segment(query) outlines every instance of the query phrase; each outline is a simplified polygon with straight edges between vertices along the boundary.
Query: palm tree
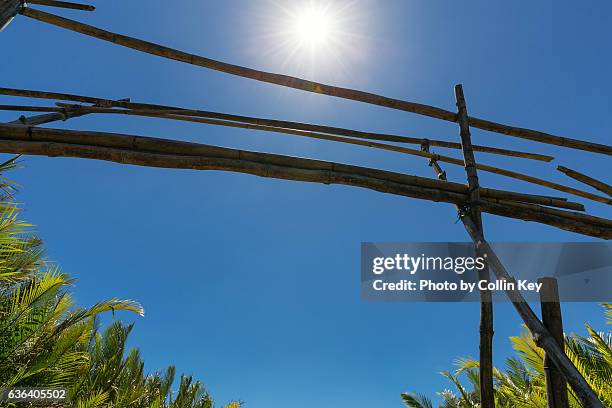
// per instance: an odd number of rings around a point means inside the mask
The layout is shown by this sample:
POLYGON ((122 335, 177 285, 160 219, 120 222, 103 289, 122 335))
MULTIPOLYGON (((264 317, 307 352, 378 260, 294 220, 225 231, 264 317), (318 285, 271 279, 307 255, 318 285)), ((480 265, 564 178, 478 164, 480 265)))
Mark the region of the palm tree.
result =
MULTIPOLYGON (((505 408, 547 408, 544 362, 544 352, 535 343, 528 331, 524 330, 521 335, 510 339, 518 356, 507 358, 505 370, 494 369, 496 407, 505 408)), ((612 406, 612 333, 597 332, 587 323, 588 336, 569 335, 565 337, 566 354, 582 374, 605 406, 612 406)), ((480 407, 479 362, 472 359, 462 359, 457 361, 457 368, 454 373, 442 372, 444 376, 450 380, 456 391, 446 390, 439 393, 443 400, 439 408, 473 408, 480 407), (466 387, 461 382, 462 378, 468 382, 466 387)), ((407 407, 416 408, 433 408, 433 402, 425 396, 413 393, 404 393, 400 396, 407 407)), ((568 387, 570 408, 578 408, 582 406, 573 391, 568 387)), ((612 304, 603 304, 607 324, 612 324, 612 304)))
MULTIPOLYGON (((20 208, 13 202, 14 184, 3 176, 6 171, 16 167, 16 157, 0 165, 0 388, 21 387, 67 388, 70 406, 81 408, 213 408, 213 400, 201 383, 187 376, 181 376, 176 394, 172 389, 175 377, 175 367, 168 367, 163 375, 156 373, 147 376, 144 370, 144 363, 137 348, 126 353, 126 341, 133 326, 115 321, 104 330, 99 329, 100 316, 105 312, 122 310, 144 315, 143 307, 135 301, 114 298, 85 308, 75 306, 70 291, 75 281, 45 258, 41 241, 31 234, 31 226, 18 218, 20 208)), ((226 407, 237 408, 241 403, 233 402, 226 407)))
MULTIPOLYGON (((111 406, 137 408, 213 408, 213 399, 201 383, 188 376, 181 376, 178 382, 178 389, 175 394, 172 390, 172 386, 175 380, 175 367, 171 366, 166 369, 164 375, 158 372, 147 376, 144 371, 144 363, 137 348, 130 350, 126 355, 125 350, 127 338, 132 329, 132 325, 125 325, 120 322, 115 322, 102 333, 96 330, 89 348, 89 354, 91 359, 90 368, 86 377, 79 383, 75 385, 73 393, 82 403, 81 407, 111 406)), ((241 404, 237 402, 233 402, 225 406, 229 408, 238 408, 241 404)))

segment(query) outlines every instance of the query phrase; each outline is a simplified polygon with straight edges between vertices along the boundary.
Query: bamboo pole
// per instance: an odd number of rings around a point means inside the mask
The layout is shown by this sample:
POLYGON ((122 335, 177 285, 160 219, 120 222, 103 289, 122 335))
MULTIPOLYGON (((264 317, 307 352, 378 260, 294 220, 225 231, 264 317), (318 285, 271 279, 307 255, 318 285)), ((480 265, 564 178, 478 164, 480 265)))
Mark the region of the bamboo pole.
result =
MULTIPOLYGON (((456 165, 463 166, 463 160, 443 155, 436 155, 420 150, 404 147, 340 137, 311 132, 267 126, 202 118, 198 118, 169 114, 162 110, 118 110, 106 108, 82 108, 94 113, 107 113, 155 117, 183 121, 195 122, 216 125, 274 132, 345 143, 380 149, 429 158, 456 165)), ((612 205, 612 199, 601 196, 518 172, 479 163, 475 165, 477 169, 487 172, 505 176, 578 196, 610 205, 612 205)), ((76 105, 64 105, 76 109, 76 105)))
MULTIPOLYGON (((152 167, 234 171, 268 177, 333 184, 346 184, 404 196, 463 205, 467 202, 467 187, 461 184, 441 181, 415 176, 331 162, 225 148, 207 145, 170 140, 118 134, 62 130, 0 124, 0 152, 9 153, 69 157, 79 157, 152 167)), ((568 216, 559 216, 542 211, 534 211, 530 208, 503 203, 498 199, 483 200, 482 211, 503 216, 542 223, 586 235, 607 239, 612 238, 612 227, 605 223, 609 220, 592 217, 587 221, 573 218, 572 212, 560 211, 568 216)), ((496 189, 498 196, 503 196, 506 192, 496 189)), ((509 193, 508 198, 518 193, 509 193)))
POLYGON ((22 6, 22 0, 0 0, 0 31, 2 31, 12 20, 16 14, 18 14, 19 10, 22 6))
MULTIPOLYGON (((544 350, 552 362, 565 378, 576 394, 585 408, 605 408, 587 382, 566 355, 564 351, 535 314, 520 292, 515 289, 507 289, 506 293, 533 336, 535 343, 544 350)), ((487 260, 499 279, 509 282, 516 282, 514 278, 510 275, 489 244, 484 238, 469 215, 464 213, 462 219, 465 227, 474 243, 486 254, 487 260)))
MULTIPOLYGON (((584 378, 565 354, 564 350, 537 317, 520 292, 514 289, 505 289, 506 294, 532 334, 535 342, 545 350, 551 361, 572 387, 584 406, 590 408, 604 408, 594 392, 584 378)), ((475 245, 478 251, 486 256, 487 264, 493 268, 498 280, 509 282, 517 282, 508 272, 486 240, 469 213, 459 206, 457 206, 460 218, 465 228, 475 245)), ((434 170, 438 178, 443 181, 447 181, 447 176, 434 158, 428 163, 434 170)), ((481 202, 481 209, 489 204, 481 202)), ((423 149, 428 150, 430 146, 424 145, 423 149)))
MULTIPOLYGON (((58 103, 64 108, 79 109, 89 113, 100 113, 130 115, 151 117, 208 124, 280 133, 357 145, 429 158, 456 165, 463 166, 463 160, 447 156, 434 154, 421 150, 398 146, 322 134, 290 129, 210 119, 169 114, 170 110, 119 110, 110 108, 88 107, 58 103)), ((484 171, 509 177, 529 182, 533 184, 544 186, 560 191, 566 192, 586 198, 608 204, 612 204, 612 200, 601 196, 555 183, 517 172, 483 164, 476 164, 477 168, 484 171)), ((583 205, 565 202, 555 206, 577 210, 584 210, 583 205)), ((6 105, 1 108, 18 110, 18 106, 6 105)), ((49 108, 31 107, 36 111, 44 109, 53 110, 62 108, 49 108)))
MULTIPOLYGON (((208 111, 186 109, 168 106, 140 103, 126 102, 67 94, 7 88, 0 88, 0 94, 47 99, 54 99, 78 102, 92 103, 104 107, 113 107, 137 110, 171 110, 173 114, 226 120, 236 122, 249 123, 259 125, 324 133, 357 138, 419 145, 427 141, 430 145, 460 150, 461 144, 442 140, 430 139, 361 131, 329 126, 271 119, 260 118, 208 111)), ((555 158, 548 155, 484 146, 474 145, 474 151, 549 162, 555 158)), ((11 105, 5 105, 8 109, 11 105)))
MULTIPOLYGON (((542 319, 543 324, 553 337, 562 350, 565 348, 565 338, 563 328, 561 308, 557 280, 551 277, 545 277, 537 281, 542 284, 542 288, 540 292, 542 319)), ((545 353, 544 362, 544 367, 546 380, 547 400, 549 408, 569 408, 567 388, 567 383, 563 377, 554 365, 547 353, 545 353)))
MULTIPOLYGON (((482 195, 497 202, 501 200, 507 201, 515 201, 534 204, 584 211, 584 206, 578 203, 569 202, 562 198, 533 195, 485 188, 481 188, 482 195)), ((34 138, 44 141, 54 141, 76 143, 80 143, 85 137, 87 139, 92 132, 68 131, 56 131, 52 129, 43 129, 29 132, 34 138), (58 136, 58 132, 61 132, 61 136, 58 136)), ((182 154, 193 154, 194 149, 198 150, 197 145, 176 141, 172 141, 172 143, 163 146, 170 146, 170 150, 154 150, 163 153, 168 152, 182 154)), ((466 191, 465 186, 454 183, 448 183, 444 186, 433 186, 437 188, 443 187, 455 192, 462 193, 466 191)), ((395 178, 402 182, 406 181, 397 174, 396 173, 395 178)), ((123 144, 119 144, 114 147, 125 147, 123 144)), ((94 143, 99 143, 99 139, 95 139, 94 143)), ((94 135, 104 135, 99 132, 94 135)), ((148 145, 154 145, 152 142, 148 145)))
MULTIPOLYGON (((483 164, 477 164, 477 168, 481 170, 528 182, 534 184, 550 188, 559 191, 567 193, 610 205, 612 205, 612 199, 604 197, 581 190, 560 184, 541 179, 533 176, 509 170, 483 164)), ((452 162, 446 157, 442 156, 446 162, 452 162)), ((452 158, 451 158, 453 160, 457 160, 452 158)))
MULTIPOLYGON (((568 211, 559 210, 554 208, 544 207, 528 203, 504 200, 505 199, 495 199, 487 198, 488 201, 503 205, 510 205, 514 207, 520 207, 530 211, 541 212, 560 217, 567 217, 576 220, 587 222, 587 223, 594 222, 591 215, 568 211)), ((597 218, 596 223, 612 227, 612 220, 597 218)))
POLYGON ((608 196, 612 196, 612 186, 603 182, 581 173, 563 166, 558 165, 557 170, 576 180, 588 185, 608 195, 608 196))
MULTIPOLYGON (((52 157, 78 157, 151 167, 204 170, 216 170, 238 172, 273 178, 329 184, 341 184, 365 188, 380 192, 439 202, 448 202, 460 205, 466 201, 466 195, 443 190, 408 185, 339 170, 307 169, 278 164, 256 162, 245 159, 235 159, 199 155, 195 156, 144 152, 131 149, 122 149, 88 145, 82 145, 53 142, 34 142, 0 139, 0 152, 6 153, 40 155, 52 157)), ((499 204, 483 200, 482 210, 492 214, 529 221, 534 221, 581 234, 606 239, 612 239, 612 228, 531 211, 512 206, 499 204)), ((334 164, 334 168, 343 169, 344 165, 334 164)), ((256 153, 241 152, 241 155, 249 156, 256 153)))
MULTIPOLYGON (((7 123, 16 125, 35 126, 45 124, 57 121, 65 121, 69 119, 86 115, 89 113, 81 110, 70 109, 66 108, 59 108, 56 110, 52 110, 48 108, 44 108, 38 111, 34 106, 32 110, 28 109, 26 110, 29 111, 53 112, 53 113, 38 115, 27 117, 22 115, 17 120, 7 123)), ((12 110, 23 111, 16 106, 12 110)), ((129 102, 129 98, 120 100, 129 102)), ((0 105, 0 110, 2 110, 2 105, 0 105)))
POLYGON ((51 0, 27 0, 27 3, 32 4, 62 8, 79 10, 84 11, 94 11, 96 8, 92 5, 83 4, 63 1, 51 0))
MULTIPOLYGON (((31 8, 23 8, 20 13, 28 17, 89 36, 146 53, 246 78, 315 93, 411 112, 456 123, 457 118, 455 113, 437 107, 395 99, 361 91, 333 86, 280 74, 266 72, 223 62, 177 50, 172 48, 111 32, 89 25, 31 8)), ((612 146, 589 142, 501 124, 477 118, 470 118, 471 126, 482 129, 539 142, 604 154, 612 156, 612 146)))
MULTIPOLYGON (((479 372, 480 380, 480 400, 482 408, 495 408, 493 376, 493 312, 492 293, 488 290, 480 290, 480 337, 479 354, 480 368, 479 372)), ((484 237, 484 232, 480 207, 480 187, 474 153, 472 148, 467 107, 462 86, 460 84, 455 86, 456 103, 458 111, 457 117, 460 129, 460 135, 469 192, 469 201, 468 206, 471 216, 480 232, 484 237)), ((479 281, 490 281, 489 267, 485 262, 485 268, 479 271, 479 281)), ((484 255, 476 248, 478 256, 484 255)))
MULTIPOLYGON (((146 109, 142 108, 129 110, 121 110, 105 108, 84 108, 91 109, 92 113, 107 113, 146 116, 205 123, 217 125, 231 126, 249 129, 263 130, 305 136, 311 131, 310 135, 322 135, 322 133, 335 135, 342 134, 348 137, 361 139, 382 140, 419 145, 427 140, 433 145, 460 150, 461 144, 439 140, 423 139, 392 135, 362 132, 345 129, 283 121, 263 119, 209 112, 183 110, 157 109, 146 109)), ((485 146, 478 146, 474 148, 481 152, 536 160, 549 162, 553 160, 552 156, 485 146)), ((343 141, 353 144, 348 139, 331 136, 327 136, 329 140, 343 141)), ((353 143, 373 147, 375 142, 358 142, 353 143)), ((57 103, 58 106, 76 108, 82 105, 74 105, 57 103)), ((381 144, 379 146, 390 146, 381 144)))

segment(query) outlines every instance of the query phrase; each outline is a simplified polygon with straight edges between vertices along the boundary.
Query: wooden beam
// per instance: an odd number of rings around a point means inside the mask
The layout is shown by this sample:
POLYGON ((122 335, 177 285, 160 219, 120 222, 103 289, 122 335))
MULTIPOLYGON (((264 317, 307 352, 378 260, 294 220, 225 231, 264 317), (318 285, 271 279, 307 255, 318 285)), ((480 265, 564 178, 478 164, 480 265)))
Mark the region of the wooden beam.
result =
MULTIPOLYGON (((40 111, 44 112, 49 111, 54 113, 38 115, 27 117, 22 115, 17 120, 7 123, 10 124, 32 126, 36 126, 57 121, 65 121, 72 118, 79 117, 89 114, 89 112, 80 110, 61 108, 53 110, 43 108, 33 107, 34 108, 28 111, 40 111)), ((122 101, 129 101, 129 99, 122 99, 122 101)), ((10 109, 13 110, 22 110, 20 109, 10 109)), ((2 110, 1 104, 0 106, 0 110, 2 110)))
MULTIPOLYGON (((563 349, 538 318, 520 292, 515 289, 506 289, 506 293, 533 336, 535 343, 545 350, 551 361, 571 386, 585 408, 605 408, 593 390, 565 353, 563 349)), ((517 282, 506 269, 489 244, 484 238, 469 214, 463 213, 462 220, 465 227, 474 243, 487 257, 488 264, 496 274, 498 279, 508 282, 517 282)))
MULTIPOLYGON (((508 297, 532 334, 536 343, 545 350, 551 361, 568 381, 585 407, 596 408, 604 408, 589 385, 565 354, 564 350, 555 340, 535 314, 520 292, 514 289, 505 291, 508 297)), ((464 211, 458 206, 459 215, 466 230, 476 246, 487 258, 487 265, 491 266, 499 280, 510 282, 517 282, 508 272, 484 237, 469 213, 464 211)), ((446 174, 435 160, 430 160, 430 164, 439 179, 444 181, 448 180, 446 174)), ((424 144, 423 149, 428 150, 428 146, 424 144)))
MULTIPOLYGON (((313 132, 244 123, 171 114, 169 110, 147 110, 143 109, 131 110, 119 110, 110 108, 86 107, 59 103, 63 108, 80 109, 90 113, 101 113, 151 117, 201 123, 239 128, 273 132, 357 145, 391 151, 438 160, 460 166, 464 165, 463 160, 448 156, 429 153, 421 150, 398 146, 341 137, 313 132)), ((612 205, 612 199, 601 196, 518 172, 484 164, 476 163, 476 168, 486 172, 497 174, 553 189, 610 205, 612 205)), ((562 203, 558 207, 579 210, 584 210, 583 206, 572 203, 562 203)), ((0 105, 0 109, 9 109, 16 110, 28 108, 11 105, 0 105)), ((31 107, 32 111, 48 110, 53 111, 59 108, 51 108, 31 107)))
POLYGON ((62 1, 52 0, 27 0, 27 4, 34 4, 62 8, 78 10, 85 11, 94 11, 95 7, 92 5, 62 1))
MULTIPOLYGON (((361 131, 351 129, 290 121, 254 117, 216 112, 197 110, 168 106, 142 103, 126 102, 76 95, 39 91, 5 88, 0 88, 0 94, 45 99, 92 103, 102 107, 112 107, 136 110, 165 110, 173 114, 217 119, 282 128, 304 130, 357 138, 420 145, 427 141, 430 145, 460 150, 462 144, 454 142, 440 140, 361 131)), ((555 158, 548 155, 484 146, 474 145, 474 151, 549 162, 555 158)))
POLYGON ((0 0, 0 32, 11 22, 14 17, 19 11, 22 8, 23 4, 22 0, 0 0))
MULTIPOLYGON (((380 95, 352 89, 338 87, 281 74, 266 72, 223 62, 131 37, 111 32, 89 25, 31 8, 25 8, 20 11, 25 16, 60 27, 122 46, 153 55, 186 63, 242 77, 310 92, 416 113, 422 115, 453 122, 457 121, 456 113, 433 106, 386 97, 380 95)), ((501 124, 473 117, 469 119, 472 127, 488 130, 502 134, 565 147, 589 151, 612 156, 612 146, 594 143, 501 124)))
MULTIPOLYGON (((488 290, 480 290, 480 341, 479 354, 480 368, 479 372, 480 380, 480 400, 482 408, 495 408, 493 365, 493 310, 492 293, 488 290)), ((457 115, 459 124, 462 149, 469 190, 469 202, 467 208, 479 231, 484 236, 480 204, 480 188, 476 163, 472 146, 468 113, 462 85, 460 84, 455 86, 456 103, 458 111, 457 115)), ((490 281, 489 268, 486 264, 484 269, 479 271, 479 281, 490 281)), ((476 249, 478 256, 483 256, 477 247, 476 249)))
MULTIPOLYGON (((163 111, 131 110, 114 110, 106 108, 84 108, 92 112, 147 116, 225 126, 275 132, 358 145, 429 158, 434 158, 440 161, 460 166, 464 166, 464 161, 456 158, 443 155, 434 155, 420 150, 374 142, 369 142, 311 132, 251 124, 244 124, 239 122, 223 121, 213 119, 199 118, 168 114, 163 111)), ((606 204, 612 205, 612 199, 594 194, 557 183, 552 182, 526 174, 476 162, 475 167, 480 170, 528 182, 537 185, 546 187, 606 204)))
MULTIPOLYGON (((551 277, 544 277, 537 281, 543 285, 540 292, 542 319, 543 324, 563 351, 565 348, 565 339, 563 327, 560 301, 557 280, 551 277)), ((567 388, 567 383, 559 371, 552 362, 551 358, 545 352, 544 363, 546 382, 548 408, 569 408, 567 388)))
POLYGON ((603 182, 581 173, 563 166, 558 165, 557 170, 576 180, 588 185, 608 195, 608 196, 612 196, 612 186, 603 182))
MULTIPOLYGON (((345 184, 403 196, 450 203, 462 206, 467 202, 467 189, 465 185, 403 174, 331 162, 240 150, 172 140, 109 133, 76 131, 9 125, 0 125, 0 152, 9 153, 67 157, 77 157, 154 167, 233 171, 269 177, 329 184, 345 184)), ((481 210, 492 214, 547 224, 569 231, 605 239, 612 239, 612 220, 559 210, 554 214, 534 209, 531 205, 517 205, 494 198, 482 200, 481 210)), ((506 191, 489 189, 496 192, 499 197, 505 195, 506 191)), ((518 193, 508 192, 510 197, 518 193)))

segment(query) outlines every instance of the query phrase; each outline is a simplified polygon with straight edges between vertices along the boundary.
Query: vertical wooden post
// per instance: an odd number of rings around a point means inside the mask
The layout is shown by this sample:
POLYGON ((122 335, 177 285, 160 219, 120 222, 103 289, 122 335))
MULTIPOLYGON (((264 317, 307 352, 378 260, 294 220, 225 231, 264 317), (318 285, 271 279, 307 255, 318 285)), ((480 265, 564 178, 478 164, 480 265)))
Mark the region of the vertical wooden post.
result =
MULTIPOLYGON (((557 280, 551 277, 545 277, 538 280, 538 282, 543 284, 540 293, 542 317, 543 324, 561 348, 564 349, 565 343, 560 303, 557 280)), ((569 404, 567 390, 567 382, 553 363, 548 353, 545 353, 544 364, 546 379, 547 396, 549 408, 569 408, 569 404)))
MULTIPOLYGON (((493 367, 492 357, 493 351, 493 315, 492 292, 485 290, 480 292, 481 303, 480 322, 480 386, 481 408, 494 408, 493 367)), ((457 117, 460 129, 461 142, 468 184, 470 204, 468 210, 480 233, 484 236, 481 213, 479 206, 480 199, 479 184, 469 125, 469 118, 462 85, 458 83, 455 87, 456 104, 458 110, 457 117)), ((490 277, 488 265, 479 272, 479 280, 489 281, 490 277)), ((477 256, 483 256, 480 252, 477 256)))
POLYGON ((10 22, 13 18, 19 11, 23 5, 23 0, 0 0, 0 31, 2 31, 10 22))

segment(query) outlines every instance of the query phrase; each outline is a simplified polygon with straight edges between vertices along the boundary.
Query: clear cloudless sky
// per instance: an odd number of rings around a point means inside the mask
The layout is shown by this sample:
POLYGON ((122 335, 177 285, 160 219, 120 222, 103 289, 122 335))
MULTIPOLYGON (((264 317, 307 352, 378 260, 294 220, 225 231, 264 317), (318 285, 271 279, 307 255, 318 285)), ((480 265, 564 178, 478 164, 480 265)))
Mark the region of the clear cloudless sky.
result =
MULTIPOLYGON (((150 372, 174 363, 178 370, 202 379, 219 402, 242 398, 252 408, 331 406, 380 407, 400 406, 399 393, 412 390, 430 394, 451 386, 438 374, 458 357, 477 356, 478 304, 368 304, 359 297, 359 250, 361 241, 467 241, 467 237, 451 205, 409 199, 353 188, 267 179, 241 174, 143 168, 81 159, 24 157, 23 168, 9 175, 22 185, 18 198, 46 244, 49 257, 78 279, 74 295, 83 306, 114 296, 139 300, 147 310, 144 319, 121 313, 118 317, 136 324, 129 344, 140 348, 150 372)), ((336 45, 323 54, 293 48, 281 32, 288 12, 304 1, 228 0, 224 1, 89 1, 98 7, 94 13, 45 9, 108 29, 229 62, 276 72, 287 73, 454 110, 453 84, 463 83, 470 113, 496 121, 609 144, 611 138, 612 90, 612 4, 607 1, 584 2, 562 1, 466 2, 395 0, 330 1, 343 23, 336 45)), ((0 35, 2 86, 73 93, 189 107, 458 141, 457 125, 407 113, 281 88, 139 53, 19 16, 0 35)), ((142 118, 91 116, 54 124, 50 127, 131 133, 318 158, 432 176, 424 161, 409 156, 288 136, 142 118)), ((605 179, 610 173, 609 158, 473 130, 474 143, 550 153, 558 159, 550 164, 478 153, 481 162, 507 167, 579 187, 554 169, 559 163, 605 179)), ((485 215, 486 233, 490 241, 581 241, 585 237, 536 224, 485 215)), ((513 352, 507 337, 520 332, 520 322, 510 304, 496 304, 495 362, 499 365, 513 352)), ((564 304, 566 330, 583 333, 586 320, 602 328, 601 308, 595 304, 564 304)), ((481 172, 482 185, 554 195, 555 191, 481 172)), ((610 218, 609 208, 588 201, 589 210, 610 218)), ((461 168, 446 166, 451 180, 466 180, 461 168)), ((14 120, 16 112, 1 112, 0 121, 14 120)), ((0 103, 32 103, 3 96, 0 103)), ((437 151, 457 156, 458 151, 437 151)))

